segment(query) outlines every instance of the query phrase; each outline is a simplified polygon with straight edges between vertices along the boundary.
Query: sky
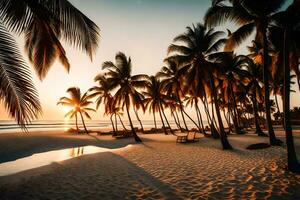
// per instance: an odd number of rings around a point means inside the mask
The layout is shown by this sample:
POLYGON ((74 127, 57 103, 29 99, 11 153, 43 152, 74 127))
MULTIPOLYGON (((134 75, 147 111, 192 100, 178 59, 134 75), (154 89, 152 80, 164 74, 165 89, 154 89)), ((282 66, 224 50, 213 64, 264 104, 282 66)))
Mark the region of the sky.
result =
MULTIPOLYGON (((84 92, 95 85, 94 78, 97 74, 101 72, 101 64, 105 61, 114 61, 115 54, 120 51, 131 57, 133 65, 133 74, 144 74, 153 75, 163 67, 163 60, 167 55, 167 47, 171 44, 174 37, 179 34, 184 32, 186 27, 198 22, 202 22, 203 17, 211 2, 210 0, 84 0, 70 0, 71 3, 80 10, 98 25, 101 30, 100 35, 101 35, 99 47, 92 61, 87 55, 73 48, 67 44, 63 43, 72 68, 68 74, 61 64, 57 62, 53 65, 46 78, 41 82, 33 72, 34 82, 38 91, 43 110, 43 115, 40 119, 60 120, 64 118, 64 114, 67 109, 56 105, 59 98, 66 95, 67 88, 74 86, 78 86, 84 92)), ((292 94, 292 106, 299 106, 300 94, 292 94)), ((92 114, 93 119, 103 119, 103 107, 96 113, 92 114)), ((0 108, 0 120, 9 119, 2 105, 0 108)), ((24 50, 22 38, 17 38, 21 50, 24 50)), ((149 115, 146 115, 141 118, 148 119, 153 118, 149 115)), ((245 52, 243 48, 239 48, 240 52, 245 52)))

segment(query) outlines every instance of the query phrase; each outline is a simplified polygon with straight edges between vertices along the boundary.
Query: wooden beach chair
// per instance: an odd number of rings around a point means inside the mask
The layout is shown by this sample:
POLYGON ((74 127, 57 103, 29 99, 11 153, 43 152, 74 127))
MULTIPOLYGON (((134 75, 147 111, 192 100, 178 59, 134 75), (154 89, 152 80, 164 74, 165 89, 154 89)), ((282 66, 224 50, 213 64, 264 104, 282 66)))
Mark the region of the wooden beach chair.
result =
POLYGON ((198 139, 197 141, 197 137, 195 141, 196 132, 188 132, 187 135, 181 136, 177 136, 177 138, 176 142, 180 143, 184 143, 191 142, 199 141, 198 139))

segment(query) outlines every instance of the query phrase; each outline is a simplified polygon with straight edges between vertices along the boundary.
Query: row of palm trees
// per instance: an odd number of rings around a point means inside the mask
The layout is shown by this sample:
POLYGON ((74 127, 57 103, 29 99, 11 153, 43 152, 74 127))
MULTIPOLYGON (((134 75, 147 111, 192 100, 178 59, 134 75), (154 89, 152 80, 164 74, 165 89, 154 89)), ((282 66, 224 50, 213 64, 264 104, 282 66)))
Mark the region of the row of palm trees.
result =
POLYGON ((282 0, 266 0, 262 1, 250 0, 214 0, 211 7, 207 12, 205 18, 205 25, 199 23, 187 28, 186 32, 175 37, 173 42, 168 49, 168 56, 165 60, 165 65, 155 76, 139 75, 131 75, 132 70, 131 57, 127 58, 124 53, 118 52, 114 63, 110 61, 103 63, 102 68, 104 72, 98 75, 95 80, 100 84, 89 91, 91 97, 97 97, 97 107, 104 102, 106 113, 114 113, 113 109, 126 111, 130 126, 136 141, 141 142, 133 126, 129 110, 133 108, 138 119, 137 109, 148 110, 153 113, 156 127, 155 113, 159 113, 165 134, 169 131, 174 134, 165 113, 167 107, 171 111, 171 115, 181 131, 189 130, 186 121, 190 120, 204 135, 208 134, 204 127, 203 118, 198 105, 202 103, 210 127, 211 137, 219 138, 224 149, 233 149, 227 138, 228 133, 225 128, 224 121, 228 126, 230 132, 232 121, 235 133, 242 135, 249 124, 242 119, 247 119, 245 112, 247 106, 252 105, 252 114, 256 133, 260 136, 266 135, 261 128, 259 112, 259 107, 264 101, 264 108, 266 127, 271 145, 280 145, 282 142, 276 138, 271 119, 271 106, 270 93, 274 94, 279 112, 277 95, 281 95, 283 100, 284 124, 288 156, 288 167, 291 171, 299 172, 300 168, 295 151, 289 114, 290 110, 291 73, 295 72, 298 84, 300 76, 299 63, 300 42, 297 36, 299 32, 299 19, 300 4, 295 0, 286 10, 277 12, 286 1, 282 0), (248 48, 250 55, 237 55, 232 51, 253 33, 255 33, 255 39, 248 48), (213 28, 229 20, 236 23, 239 28, 234 32, 227 31, 227 35, 222 31, 217 31, 213 28), (197 122, 190 117, 186 110, 187 105, 194 106, 197 117, 197 122))

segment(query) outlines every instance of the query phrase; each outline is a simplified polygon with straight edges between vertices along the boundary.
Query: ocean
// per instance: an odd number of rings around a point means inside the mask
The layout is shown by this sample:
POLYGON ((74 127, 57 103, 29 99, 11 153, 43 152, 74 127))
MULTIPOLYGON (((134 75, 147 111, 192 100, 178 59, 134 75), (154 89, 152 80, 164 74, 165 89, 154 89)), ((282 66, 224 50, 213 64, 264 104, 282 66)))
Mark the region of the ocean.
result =
MULTIPOLYGON (((76 128, 75 125, 75 121, 71 120, 37 120, 30 123, 32 124, 27 125, 27 128, 29 132, 34 131, 40 131, 65 130, 65 131, 71 128, 76 128)), ((22 130, 16 122, 12 120, 0 120, 0 134, 5 133, 22 132, 22 130)), ((87 120, 85 122, 88 129, 103 129, 112 128, 111 124, 109 120, 87 120)), ((142 120, 143 127, 146 129, 154 128, 154 121, 152 120, 142 120)), ((187 121, 187 124, 189 128, 195 128, 195 125, 191 122, 187 121)), ((140 129, 140 125, 138 121, 133 121, 134 127, 139 127, 140 129)), ((170 121, 170 124, 172 128, 177 128, 177 127, 174 121, 170 121)), ((162 127, 162 122, 157 120, 157 128, 162 127)), ((124 123, 127 128, 131 128, 129 126, 129 122, 125 120, 124 119, 124 123)), ((122 125, 118 121, 118 128, 122 129, 122 125)), ((81 123, 79 121, 79 128, 83 128, 81 123)))

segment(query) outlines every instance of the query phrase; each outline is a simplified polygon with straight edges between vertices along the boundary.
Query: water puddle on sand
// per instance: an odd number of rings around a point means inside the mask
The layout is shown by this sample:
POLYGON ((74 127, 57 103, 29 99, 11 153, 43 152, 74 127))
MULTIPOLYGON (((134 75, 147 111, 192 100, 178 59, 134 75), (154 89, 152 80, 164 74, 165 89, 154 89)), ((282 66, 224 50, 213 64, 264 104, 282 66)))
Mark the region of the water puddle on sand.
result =
POLYGON ((61 150, 57 150, 46 152, 34 154, 33 155, 12 161, 3 163, 0 164, 0 176, 4 176, 14 174, 23 171, 43 166, 48 165, 54 162, 58 162, 85 155, 103 152, 113 152, 113 151, 122 149, 132 146, 130 145, 126 145, 128 146, 116 149, 103 148, 94 146, 87 146, 65 149, 61 150))

